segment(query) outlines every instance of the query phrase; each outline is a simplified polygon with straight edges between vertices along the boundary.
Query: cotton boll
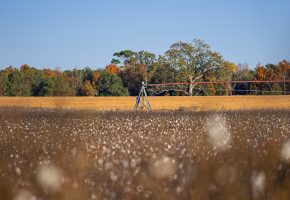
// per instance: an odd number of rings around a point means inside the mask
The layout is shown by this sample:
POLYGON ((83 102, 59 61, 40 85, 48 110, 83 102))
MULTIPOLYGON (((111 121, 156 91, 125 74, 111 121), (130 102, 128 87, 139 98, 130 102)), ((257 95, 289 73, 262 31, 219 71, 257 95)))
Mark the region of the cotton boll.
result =
POLYGON ((17 192, 15 198, 14 196, 14 200, 35 200, 37 199, 36 196, 35 196, 29 191, 25 190, 21 190, 17 192))
POLYGON ((260 197, 263 193, 266 185, 266 176, 263 172, 259 172, 259 173, 254 172, 252 175, 251 179, 252 183, 252 188, 253 196, 255 199, 260 197))
POLYGON ((42 165, 38 167, 37 172, 37 180, 38 182, 44 190, 49 190, 47 191, 55 192, 59 190, 61 186, 62 182, 62 172, 59 168, 55 166, 50 164, 51 165, 42 165))
POLYGON ((226 119, 223 117, 218 115, 214 115, 210 117, 209 117, 207 121, 206 127, 210 142, 213 146, 215 148, 218 150, 225 150, 229 148, 230 148, 231 139, 231 135, 227 127, 226 119))
POLYGON ((111 162, 106 162, 105 165, 105 170, 108 170, 113 168, 113 163, 111 162))
POLYGON ((282 159, 286 160, 286 161, 290 159, 290 139, 286 141, 283 145, 281 151, 281 155, 282 159))
POLYGON ((118 177, 117 176, 114 172, 110 172, 110 179, 113 181, 117 181, 118 177))
POLYGON ((177 169, 176 163, 175 160, 168 157, 163 157, 163 158, 156 160, 152 161, 149 166, 149 170, 151 174, 157 178, 164 178, 169 177, 175 174, 177 169))
POLYGON ((16 167, 15 170, 16 173, 19 177, 22 173, 22 172, 20 168, 18 167, 16 167))

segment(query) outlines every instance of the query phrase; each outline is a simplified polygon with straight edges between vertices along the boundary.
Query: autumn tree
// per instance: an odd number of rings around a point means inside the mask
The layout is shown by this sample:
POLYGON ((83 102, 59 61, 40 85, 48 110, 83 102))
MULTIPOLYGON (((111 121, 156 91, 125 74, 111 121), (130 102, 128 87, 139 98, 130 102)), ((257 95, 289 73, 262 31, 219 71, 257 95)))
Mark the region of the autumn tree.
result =
MULTIPOLYGON (((278 74, 279 79, 284 80, 282 81, 290 80, 290 65, 289 61, 283 60, 283 61, 279 63, 276 69, 276 74, 278 74)), ((287 89, 287 85, 284 81, 283 86, 283 90, 285 95, 288 89, 289 91, 290 89, 289 84, 288 82, 288 87, 287 89)))
MULTIPOLYGON (((223 65, 223 61, 222 56, 218 53, 210 49, 210 46, 203 41, 196 38, 191 45, 191 43, 181 42, 174 43, 166 53, 166 56, 171 65, 176 69, 191 83, 193 83, 199 80, 203 80, 211 71, 217 71, 223 65)), ((195 85, 191 84, 189 88, 189 95, 192 96, 195 85)))
POLYGON ((238 68, 236 64, 233 63, 228 61, 224 61, 223 65, 222 66, 218 71, 216 75, 217 75, 217 80, 222 81, 222 88, 224 89, 225 93, 225 95, 232 95, 232 86, 231 82, 234 74, 238 72, 238 68))
POLYGON ((148 82, 149 80, 148 65, 149 67, 150 65, 149 69, 153 69, 153 65, 155 61, 155 55, 146 51, 134 52, 130 50, 126 50, 114 53, 115 58, 114 59, 119 61, 120 64, 122 64, 121 76, 124 86, 128 88, 130 95, 138 95, 140 89, 142 85, 142 82, 148 82))
POLYGON ((53 94, 53 90, 54 84, 52 79, 50 78, 46 78, 42 80, 41 80, 38 86, 35 88, 34 93, 33 95, 36 96, 52 96, 53 94))
POLYGON ((124 51, 116 52, 112 55, 116 58, 113 58, 111 62, 113 64, 123 64, 124 67, 127 63, 128 63, 132 61, 136 61, 137 60, 136 57, 136 52, 134 52, 130 50, 122 50, 124 51))
POLYGON ((126 96, 128 95, 128 91, 127 88, 123 87, 122 81, 120 77, 113 73, 110 73, 106 71, 103 71, 101 74, 99 81, 99 86, 100 86, 99 90, 99 94, 102 96, 126 96))
POLYGON ((94 89, 89 80, 88 81, 87 79, 82 87, 81 94, 84 96, 94 96, 94 89))
POLYGON ((115 64, 111 64, 107 66, 106 67, 106 71, 110 73, 115 74, 119 76, 121 72, 121 69, 115 64))
POLYGON ((93 77, 94 79, 93 75, 94 71, 89 67, 85 67, 82 71, 83 71, 83 82, 85 82, 87 80, 91 81, 89 82, 92 83, 93 81, 93 77))
POLYGON ((44 76, 43 70, 39 70, 26 64, 25 64, 20 67, 20 72, 23 74, 24 78, 23 83, 23 87, 25 87, 27 91, 30 90, 32 91, 28 92, 31 94, 29 95, 34 95, 34 91, 39 84, 40 84, 41 80, 45 75, 44 76))
POLYGON ((64 74, 61 75, 53 79, 53 96, 73 96, 74 94, 73 88, 71 86, 69 82, 69 81, 68 77, 64 74))
POLYGON ((128 88, 130 95, 131 95, 135 96, 139 94, 140 89, 142 85, 142 82, 148 82, 148 73, 145 65, 144 64, 134 63, 130 63, 129 65, 128 63, 122 72, 121 75, 124 86, 128 88))
POLYGON ((11 96, 31 96, 32 94, 31 82, 30 82, 28 77, 26 77, 24 73, 23 73, 18 69, 16 68, 7 73, 8 74, 7 81, 6 95, 11 96))
POLYGON ((4 74, 4 71, 0 71, 0 96, 5 96, 7 91, 7 86, 8 76, 5 72, 4 74))
MULTIPOLYGON (((256 75, 256 71, 254 70, 249 69, 248 64, 246 63, 244 64, 238 64, 237 67, 237 72, 233 74, 232 79, 232 80, 237 81, 250 81, 255 80, 256 75)), ((256 90, 256 86, 255 84, 243 83, 235 83, 234 85, 233 83, 234 93, 235 94, 243 95, 248 94, 248 89, 255 90, 256 90)))
POLYGON ((95 93, 94 91, 95 95, 99 95, 99 86, 98 82, 100 78, 101 75, 99 70, 95 70, 93 73, 93 80, 92 85, 94 89, 95 93))
POLYGON ((179 81, 178 78, 178 73, 176 69, 172 67, 165 57, 161 56, 160 56, 158 60, 154 65, 153 70, 152 68, 151 74, 150 83, 173 83, 177 81, 179 81))
POLYGON ((139 51, 136 55, 137 61, 140 65, 141 64, 145 65, 148 73, 150 74, 150 71, 154 70, 153 69, 153 67, 156 61, 156 55, 152 53, 145 51, 139 51))
POLYGON ((256 75, 257 79, 257 80, 262 81, 271 80, 273 75, 272 70, 272 69, 265 67, 259 64, 258 64, 256 68, 257 76, 256 75))
POLYGON ((112 55, 115 57, 112 61, 112 64, 122 64, 124 68, 125 67, 128 65, 137 64, 141 64, 145 66, 147 71, 150 72, 153 68, 154 63, 156 62, 156 58, 155 54, 143 50, 143 51, 136 52, 129 50, 122 50, 124 51, 117 52, 112 55))
MULTIPOLYGON (((258 64, 255 70, 256 72, 256 79, 259 81, 271 81, 279 79, 279 77, 274 73, 276 66, 272 64, 267 64, 269 65, 264 66, 260 64, 258 64)), ((260 83, 258 87, 262 94, 269 94, 274 90, 271 83, 260 83)), ((275 86, 276 90, 278 88, 276 84, 275 86)))
POLYGON ((49 69, 44 69, 44 72, 47 77, 51 78, 55 78, 57 75, 59 73, 53 70, 48 68, 49 69))
POLYGON ((74 95, 78 96, 82 95, 82 90, 84 83, 84 78, 85 76, 83 70, 78 69, 74 69, 71 71, 65 71, 66 74, 68 78, 69 83, 74 92, 74 95))

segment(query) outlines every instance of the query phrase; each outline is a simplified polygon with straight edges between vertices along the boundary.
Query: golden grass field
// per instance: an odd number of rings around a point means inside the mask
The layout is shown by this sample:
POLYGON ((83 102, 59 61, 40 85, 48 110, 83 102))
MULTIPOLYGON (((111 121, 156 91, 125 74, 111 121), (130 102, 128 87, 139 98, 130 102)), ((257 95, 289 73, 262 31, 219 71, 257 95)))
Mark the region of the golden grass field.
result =
MULTIPOLYGON (((220 110, 240 110, 263 109, 290 109, 290 96, 205 96, 196 96, 190 97, 186 96, 182 97, 178 96, 171 97, 167 96, 165 97, 149 97, 152 109, 153 110, 176 110, 180 109, 201 111, 220 110)), ((0 97, 0 106, 19 107, 49 108, 83 109, 98 110, 133 110, 136 98, 134 97, 0 97)))

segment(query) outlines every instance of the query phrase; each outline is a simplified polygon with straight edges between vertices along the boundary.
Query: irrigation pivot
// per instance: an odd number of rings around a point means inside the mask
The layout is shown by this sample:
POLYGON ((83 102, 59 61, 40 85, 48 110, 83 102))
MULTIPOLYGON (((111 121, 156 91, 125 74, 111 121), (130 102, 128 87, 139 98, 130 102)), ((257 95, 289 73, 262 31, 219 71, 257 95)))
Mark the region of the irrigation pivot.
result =
POLYGON ((161 94, 165 92, 171 91, 175 91, 182 92, 187 95, 188 95, 189 85, 196 85, 203 86, 203 88, 196 88, 196 90, 205 90, 209 89, 205 86, 212 85, 219 85, 223 87, 221 89, 217 89, 217 91, 228 91, 232 94, 229 95, 240 95, 235 92, 242 92, 245 94, 252 94, 256 95, 263 94, 278 94, 280 93, 286 95, 290 94, 290 91, 286 89, 289 88, 290 80, 272 80, 252 81, 248 81, 236 80, 234 81, 214 81, 208 82, 210 81, 192 82, 164 83, 147 84, 148 90, 146 91, 151 92, 153 92, 153 94, 161 94), (257 87, 261 84, 267 84, 269 89, 267 91, 262 89, 262 90, 257 87), (280 86, 282 90, 278 91, 273 88, 274 84, 280 84, 280 86), (255 88, 253 89, 249 88, 250 83, 251 84, 255 84, 255 88), (243 83, 244 87, 244 88, 240 89, 238 88, 242 86, 243 83))
POLYGON ((146 90, 148 88, 149 93, 155 90, 161 90, 161 92, 155 92, 155 94, 159 94, 170 91, 175 91, 182 92, 188 96, 188 86, 191 85, 204 85, 204 86, 213 84, 217 85, 221 85, 226 88, 217 90, 222 91, 229 91, 231 95, 240 95, 235 92, 243 92, 244 96, 246 93, 247 95, 251 94, 255 95, 264 94, 282 94, 286 95, 290 94, 289 90, 286 89, 290 87, 285 84, 290 84, 290 80, 273 80, 251 81, 244 81, 238 80, 236 81, 223 81, 201 82, 192 82, 166 83, 148 84, 143 81, 141 89, 139 94, 136 98, 136 103, 134 109, 136 112, 139 109, 143 110, 145 107, 149 111, 151 111, 150 103, 147 95, 146 90), (263 84, 267 84, 270 89, 269 91, 261 90, 257 87, 254 89, 249 88, 249 84, 257 84, 255 85, 263 84), (284 91, 277 91, 273 88, 273 84, 279 84, 283 84, 284 91), (239 84, 245 84, 246 88, 241 89, 235 87, 239 84))
POLYGON ((151 107, 150 104, 146 91, 147 83, 146 85, 144 81, 143 80, 142 85, 139 95, 136 98, 136 102, 134 110, 137 112, 139 107, 142 111, 145 107, 148 111, 151 111, 151 107))

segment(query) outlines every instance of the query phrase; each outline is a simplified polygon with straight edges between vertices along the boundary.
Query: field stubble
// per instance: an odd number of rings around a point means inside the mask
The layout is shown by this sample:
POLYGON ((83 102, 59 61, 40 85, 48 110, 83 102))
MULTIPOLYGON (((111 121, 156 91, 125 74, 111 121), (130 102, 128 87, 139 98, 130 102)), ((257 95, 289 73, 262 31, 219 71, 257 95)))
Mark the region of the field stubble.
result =
POLYGON ((290 195, 290 112, 281 110, 270 110, 210 112, 174 111, 158 111, 149 113, 119 112, 103 112, 50 109, 38 109, 0 108, 0 193, 1 199, 27 200, 32 199, 187 199, 289 199, 290 195))
MULTIPOLYGON (((233 110, 267 109, 290 109, 290 95, 286 96, 205 96, 196 96, 190 97, 186 96, 182 97, 178 96, 170 97, 169 96, 163 97, 149 97, 150 102, 153 110, 179 110, 177 109, 186 110, 202 111, 233 110)), ((133 110, 136 99, 135 97, 0 97, 0 106, 19 107, 48 108, 62 108, 96 110, 133 110)))

